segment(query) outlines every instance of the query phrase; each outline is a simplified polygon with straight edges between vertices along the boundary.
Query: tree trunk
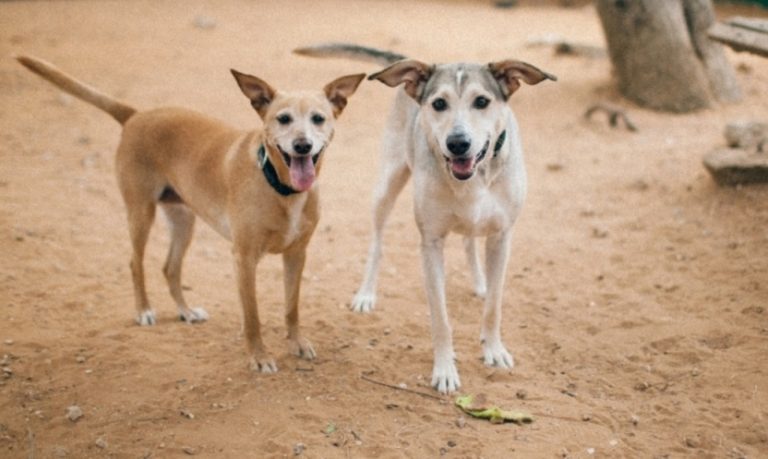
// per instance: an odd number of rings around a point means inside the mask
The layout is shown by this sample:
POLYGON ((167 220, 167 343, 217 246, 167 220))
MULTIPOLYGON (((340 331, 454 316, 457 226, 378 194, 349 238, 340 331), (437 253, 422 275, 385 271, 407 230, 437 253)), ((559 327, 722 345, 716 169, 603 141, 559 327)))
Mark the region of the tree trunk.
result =
POLYGON ((732 102, 740 100, 741 94, 732 67, 725 57, 722 46, 708 39, 706 33, 715 20, 711 0, 596 0, 597 8, 607 40, 609 52, 620 91, 624 96, 643 106, 663 111, 686 112, 711 106, 713 101, 732 102))

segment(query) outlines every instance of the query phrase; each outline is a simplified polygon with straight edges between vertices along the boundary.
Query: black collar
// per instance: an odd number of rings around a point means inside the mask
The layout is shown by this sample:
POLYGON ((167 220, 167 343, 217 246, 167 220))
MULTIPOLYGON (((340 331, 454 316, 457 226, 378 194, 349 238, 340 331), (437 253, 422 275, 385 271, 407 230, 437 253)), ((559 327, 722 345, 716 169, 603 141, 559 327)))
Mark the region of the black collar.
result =
POLYGON ((494 153, 493 157, 495 158, 498 154, 501 149, 502 148, 506 138, 506 130, 504 130, 499 136, 495 144, 494 149, 494 153))
POLYGON ((263 144, 259 147, 258 154, 258 160, 265 177, 270 186, 278 193, 283 196, 288 196, 299 192, 289 186, 282 183, 278 177, 275 169, 266 154, 264 145, 263 144))

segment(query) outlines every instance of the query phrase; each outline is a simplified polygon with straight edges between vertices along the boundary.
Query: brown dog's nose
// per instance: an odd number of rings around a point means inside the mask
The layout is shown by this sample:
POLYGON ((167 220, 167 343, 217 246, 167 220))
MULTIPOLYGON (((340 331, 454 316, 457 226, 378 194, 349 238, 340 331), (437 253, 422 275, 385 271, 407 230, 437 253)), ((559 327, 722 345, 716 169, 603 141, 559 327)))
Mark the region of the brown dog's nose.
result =
POLYGON ((293 142, 293 148, 296 153, 302 155, 308 154, 312 149, 312 143, 304 139, 298 139, 293 142))

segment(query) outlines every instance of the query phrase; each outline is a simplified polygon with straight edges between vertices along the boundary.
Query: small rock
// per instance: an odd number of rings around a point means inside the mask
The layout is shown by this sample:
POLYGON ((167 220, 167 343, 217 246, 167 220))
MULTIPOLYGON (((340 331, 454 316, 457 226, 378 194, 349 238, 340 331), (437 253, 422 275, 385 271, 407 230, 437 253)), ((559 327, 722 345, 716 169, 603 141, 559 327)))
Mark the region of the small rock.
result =
POLYGON ((67 411, 66 416, 71 422, 75 422, 84 416, 82 409, 78 405, 74 405, 67 407, 67 411))
POLYGON ((464 428, 466 425, 466 418, 462 416, 463 417, 459 417, 456 421, 456 426, 460 428, 464 428))
POLYGON ((633 426, 637 426, 639 423, 639 417, 635 415, 632 415, 630 418, 630 422, 631 422, 633 426))
POLYGON ((586 422, 591 420, 592 419, 590 414, 584 414, 581 416, 581 420, 586 422))
POLYGON ((587 448, 586 451, 589 455, 594 455, 595 453, 595 448, 587 448))
POLYGON ((306 448, 304 444, 302 443, 298 443, 294 445, 293 450, 294 456, 298 456, 302 454, 305 450, 306 448))
POLYGON ((64 458, 68 456, 69 456, 69 450, 66 448, 62 446, 55 446, 53 452, 54 457, 60 458, 64 458))
POLYGON ((519 389, 516 393, 516 397, 521 400, 522 400, 526 399, 528 395, 526 390, 524 389, 519 389))
POLYGON ((86 357, 81 355, 78 355, 76 358, 76 362, 81 364, 86 362, 86 357))
POLYGON ((13 372, 11 368, 7 366, 6 366, 2 368, 3 377, 6 378, 10 378, 13 374, 13 372))
POLYGON ((636 384, 635 384, 634 388, 635 390, 643 392, 647 390, 651 387, 649 383, 645 382, 640 382, 636 384))
POLYGON ((439 450, 439 452, 440 456, 444 456, 448 451, 448 449, 444 447, 441 447, 439 450))
POLYGON ((205 30, 210 30, 215 28, 217 24, 215 19, 200 15, 195 17, 193 24, 197 28, 205 30))
POLYGON ((603 239, 608 237, 608 231, 602 228, 594 227, 592 229, 592 237, 599 239, 603 239))
POLYGON ((690 448, 697 448, 701 445, 698 439, 690 437, 686 437, 685 440, 685 445, 690 448))
POLYGON ((457 443, 455 441, 451 440, 450 439, 447 443, 447 446, 451 448, 453 448, 457 446, 457 443))
POLYGON ((102 449, 106 449, 108 445, 106 441, 101 437, 100 437, 96 439, 95 444, 98 448, 102 449))
POLYGON ((193 413, 186 408, 182 408, 180 411, 180 414, 184 417, 185 417, 189 419, 194 419, 195 417, 193 413))
POLYGON ((10 339, 6 339, 5 341, 4 339, 4 344, 8 345, 12 345, 14 344, 14 340, 10 339))
POLYGON ((764 123, 749 121, 743 121, 741 122, 734 122, 727 124, 724 133, 725 138, 728 146, 733 148, 754 149, 758 149, 768 141, 768 123, 764 123))
POLYGON ((182 449, 183 452, 188 455, 193 455, 197 454, 197 450, 195 448, 187 446, 182 447, 182 449))

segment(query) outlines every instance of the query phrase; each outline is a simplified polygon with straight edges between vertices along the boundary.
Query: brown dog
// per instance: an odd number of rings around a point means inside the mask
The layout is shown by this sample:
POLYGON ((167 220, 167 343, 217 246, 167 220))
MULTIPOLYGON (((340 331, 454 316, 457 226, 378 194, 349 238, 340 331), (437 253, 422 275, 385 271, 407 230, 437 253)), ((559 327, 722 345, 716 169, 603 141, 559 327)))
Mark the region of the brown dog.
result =
POLYGON ((101 93, 65 74, 50 64, 35 58, 19 55, 18 62, 63 90, 107 112, 124 126, 116 157, 117 180, 126 206, 133 251, 131 266, 139 325, 153 325, 156 317, 149 303, 144 285, 143 254, 157 206, 161 207, 167 216, 171 230, 171 245, 163 270, 182 320, 190 322, 205 321, 208 316, 202 308, 190 308, 184 299, 180 281, 182 261, 192 237, 195 217, 199 216, 221 235, 233 242, 238 287, 244 314, 244 328, 252 369, 267 373, 277 371, 274 360, 265 348, 261 336, 257 307, 255 273, 257 263, 265 253, 283 253, 286 300, 285 319, 292 353, 312 360, 316 354, 310 342, 301 336, 298 324, 298 301, 307 245, 318 221, 318 190, 313 185, 323 163, 325 149, 333 136, 335 121, 365 75, 359 74, 338 78, 325 86, 323 91, 288 93, 277 91, 261 79, 232 70, 237 83, 263 121, 263 127, 249 132, 238 131, 214 119, 186 109, 168 108, 140 111, 101 93))

